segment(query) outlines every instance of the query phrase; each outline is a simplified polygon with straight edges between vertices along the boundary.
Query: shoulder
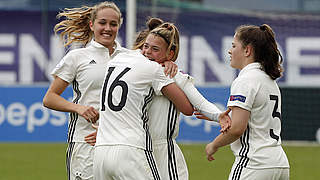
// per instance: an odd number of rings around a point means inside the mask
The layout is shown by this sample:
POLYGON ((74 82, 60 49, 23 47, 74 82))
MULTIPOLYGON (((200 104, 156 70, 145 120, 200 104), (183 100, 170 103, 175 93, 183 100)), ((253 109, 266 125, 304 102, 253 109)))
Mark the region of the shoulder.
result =
POLYGON ((247 76, 247 74, 236 78, 233 82, 231 86, 231 89, 236 90, 242 89, 243 90, 250 91, 250 89, 253 90, 253 89, 257 89, 257 87, 259 87, 260 82, 255 78, 254 78, 251 76, 247 76))
POLYGON ((121 53, 119 53, 120 55, 132 58, 137 58, 146 60, 147 58, 142 55, 140 51, 141 50, 133 50, 125 48, 121 48, 121 53))
POLYGON ((182 81, 189 80, 192 82, 194 81, 194 78, 188 74, 185 73, 180 70, 179 69, 176 75, 175 75, 174 79, 177 83, 177 81, 181 81, 184 80, 182 81))
POLYGON ((77 57, 81 56, 80 57, 84 54, 85 54, 90 51, 90 49, 86 47, 87 48, 81 48, 73 49, 68 52, 67 53, 65 56, 66 57, 77 57))
POLYGON ((150 67, 150 65, 153 69, 157 67, 157 68, 161 68, 161 65, 153 61, 151 61, 143 55, 141 54, 140 50, 134 50, 126 49, 124 48, 117 56, 118 59, 124 59, 128 62, 126 63, 132 64, 141 65, 141 68, 146 67, 150 67))

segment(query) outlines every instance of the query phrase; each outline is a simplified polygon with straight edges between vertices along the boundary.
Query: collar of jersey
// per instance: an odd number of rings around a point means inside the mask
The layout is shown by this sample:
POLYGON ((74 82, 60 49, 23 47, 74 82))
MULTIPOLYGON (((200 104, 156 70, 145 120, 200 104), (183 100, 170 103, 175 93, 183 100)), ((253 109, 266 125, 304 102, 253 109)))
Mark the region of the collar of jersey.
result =
POLYGON ((253 69, 261 69, 261 64, 258 62, 254 62, 252 63, 251 63, 246 66, 240 71, 239 76, 240 76, 245 73, 253 69))
MULTIPOLYGON (((90 42, 90 45, 94 46, 96 48, 102 48, 107 50, 108 51, 109 51, 108 48, 107 48, 99 43, 93 40, 90 42)), ((115 49, 115 51, 121 50, 122 48, 119 42, 117 41, 115 41, 115 44, 113 48, 115 49)))

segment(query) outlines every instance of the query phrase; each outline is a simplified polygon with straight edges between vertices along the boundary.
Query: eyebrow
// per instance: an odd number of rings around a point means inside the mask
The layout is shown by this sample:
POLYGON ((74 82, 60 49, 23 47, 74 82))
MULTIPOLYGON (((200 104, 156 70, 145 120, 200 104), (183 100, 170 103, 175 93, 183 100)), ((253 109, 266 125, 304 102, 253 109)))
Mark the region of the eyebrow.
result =
POLYGON ((112 19, 98 18, 96 19, 98 20, 109 21, 113 22, 117 22, 117 20, 112 19))
POLYGON ((147 46, 159 48, 161 47, 156 45, 151 45, 145 42, 144 45, 149 45, 147 46))

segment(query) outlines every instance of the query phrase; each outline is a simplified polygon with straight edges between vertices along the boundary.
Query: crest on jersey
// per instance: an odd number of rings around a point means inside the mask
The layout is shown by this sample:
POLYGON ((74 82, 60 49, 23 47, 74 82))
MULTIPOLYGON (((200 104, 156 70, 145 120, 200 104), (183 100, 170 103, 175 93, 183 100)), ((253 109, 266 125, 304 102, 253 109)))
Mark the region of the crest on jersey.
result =
POLYGON ((241 95, 230 95, 229 101, 239 101, 244 103, 246 99, 246 97, 241 95))

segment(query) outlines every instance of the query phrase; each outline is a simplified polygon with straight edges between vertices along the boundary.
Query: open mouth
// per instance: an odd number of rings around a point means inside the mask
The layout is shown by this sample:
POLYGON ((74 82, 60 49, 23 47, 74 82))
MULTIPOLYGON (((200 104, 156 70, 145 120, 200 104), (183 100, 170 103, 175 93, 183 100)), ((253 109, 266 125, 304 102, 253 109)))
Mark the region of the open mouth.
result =
POLYGON ((106 38, 110 38, 112 35, 111 34, 103 33, 101 35, 106 38))
POLYGON ((151 61, 155 61, 155 59, 145 56, 151 61))

